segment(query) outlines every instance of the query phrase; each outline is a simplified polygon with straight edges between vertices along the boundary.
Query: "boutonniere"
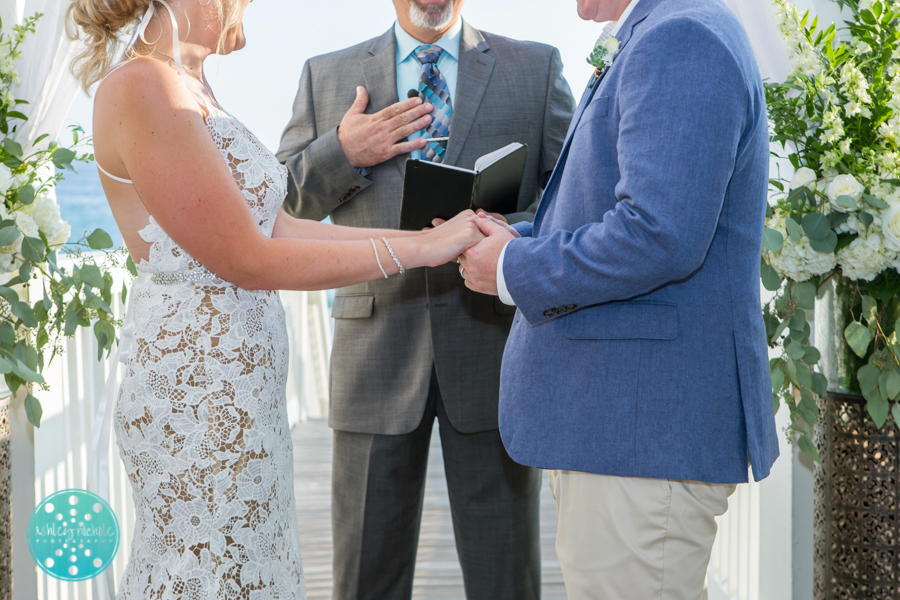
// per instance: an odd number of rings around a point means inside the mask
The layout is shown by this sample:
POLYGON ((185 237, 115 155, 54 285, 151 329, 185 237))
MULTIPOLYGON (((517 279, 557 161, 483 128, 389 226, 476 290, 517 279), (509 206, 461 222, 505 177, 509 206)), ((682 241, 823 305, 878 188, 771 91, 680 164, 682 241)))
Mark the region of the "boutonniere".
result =
POLYGON ((610 37, 604 40, 598 40, 591 54, 586 61, 595 68, 594 78, 588 86, 592 87, 600 77, 613 63, 618 54, 620 46, 619 40, 614 37, 610 37))

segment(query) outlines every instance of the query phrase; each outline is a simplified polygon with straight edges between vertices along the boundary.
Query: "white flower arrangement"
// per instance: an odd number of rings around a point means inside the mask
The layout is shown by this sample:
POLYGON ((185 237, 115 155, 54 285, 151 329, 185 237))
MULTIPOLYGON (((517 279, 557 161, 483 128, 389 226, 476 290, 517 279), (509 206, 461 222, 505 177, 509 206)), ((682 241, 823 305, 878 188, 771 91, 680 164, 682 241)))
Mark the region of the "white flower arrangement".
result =
POLYGON ((772 142, 779 145, 794 168, 792 178, 772 178, 773 193, 767 215, 761 271, 763 285, 776 295, 764 308, 770 345, 782 348, 783 355, 771 362, 775 402, 788 404, 793 415, 791 433, 798 434, 802 450, 817 458, 809 433, 820 414, 813 397, 826 395, 828 382, 815 369, 821 353, 810 344, 810 332, 803 311, 813 310, 817 294, 829 279, 840 276, 849 280, 857 305, 844 341, 866 364, 855 375, 874 423, 881 428, 891 412, 900 424, 900 387, 888 389, 878 383, 889 377, 900 382, 900 325, 886 318, 900 308, 900 40, 895 32, 900 26, 900 3, 895 0, 834 0, 855 15, 840 32, 834 24, 822 28, 808 13, 801 16, 788 0, 775 0, 781 31, 794 62, 786 83, 766 83, 772 142))
MULTIPOLYGON (((97 264, 94 256, 81 254, 80 249, 104 250, 113 247, 109 235, 99 229, 74 244, 69 243, 71 228, 62 218, 54 192, 65 171, 74 171, 73 163, 93 161, 93 156, 83 150, 87 144, 79 139, 80 128, 72 128, 74 145, 66 148, 42 135, 26 150, 16 139, 17 128, 29 118, 19 108, 28 103, 13 97, 13 90, 20 78, 15 68, 23 40, 35 30, 42 15, 38 14, 13 27, 12 35, 0 29, 0 374, 4 375, 7 387, 14 392, 24 387, 24 408, 31 423, 39 427, 42 414, 41 404, 31 393, 35 386, 47 388, 40 371, 62 350, 61 338, 73 335, 79 327, 91 327, 98 339, 99 353, 108 352, 115 340, 117 322, 111 309, 113 277, 97 264), (57 264, 57 252, 69 252, 75 265, 73 269, 61 269, 57 264)), ((107 253, 107 267, 121 262, 118 254, 107 253)))

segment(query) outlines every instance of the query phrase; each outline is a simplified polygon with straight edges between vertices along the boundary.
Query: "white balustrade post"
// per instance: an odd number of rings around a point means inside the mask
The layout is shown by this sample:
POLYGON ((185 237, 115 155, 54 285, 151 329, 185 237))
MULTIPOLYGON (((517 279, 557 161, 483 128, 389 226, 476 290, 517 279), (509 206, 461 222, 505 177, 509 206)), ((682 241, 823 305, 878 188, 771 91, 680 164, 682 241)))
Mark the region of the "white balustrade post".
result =
POLYGON ((27 394, 23 385, 17 395, 17 401, 12 401, 9 406, 10 448, 10 470, 12 530, 13 600, 37 600, 37 567, 30 553, 27 540, 28 526, 32 512, 36 506, 34 458, 35 454, 34 439, 34 428, 28 420, 24 408, 24 400, 27 394))

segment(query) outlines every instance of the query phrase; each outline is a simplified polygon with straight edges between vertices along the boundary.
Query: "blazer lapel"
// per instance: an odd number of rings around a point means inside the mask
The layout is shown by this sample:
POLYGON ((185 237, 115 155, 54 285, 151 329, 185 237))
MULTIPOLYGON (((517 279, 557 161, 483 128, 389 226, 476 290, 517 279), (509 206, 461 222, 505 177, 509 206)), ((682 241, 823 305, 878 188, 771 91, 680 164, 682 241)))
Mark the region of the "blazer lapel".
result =
MULTIPOLYGON (((533 221, 533 235, 537 236, 542 221, 550 205, 554 199, 554 192, 566 162, 573 135, 585 110, 590 103, 609 69, 607 69, 595 83, 592 87, 586 87, 584 94, 573 118, 565 140, 563 150, 545 189, 540 202, 533 221)), ((646 19, 663 0, 632 0, 639 2, 616 36, 620 41, 619 53, 621 53, 633 36, 634 30, 637 25, 646 19)))
POLYGON ((486 53, 490 47, 480 32, 463 21, 463 26, 460 44, 460 55, 458 74, 457 92, 452 99, 453 111, 446 157, 444 162, 450 165, 455 165, 474 122, 490 79, 495 61, 493 57, 486 53))
MULTIPOLYGON (((369 49, 370 57, 361 62, 364 79, 364 85, 369 95, 369 108, 366 113, 375 113, 399 102, 396 85, 396 42, 393 27, 384 34, 373 41, 369 49)), ((404 164, 407 157, 403 155, 402 157, 395 157, 395 163, 402 173, 404 169, 404 164)))

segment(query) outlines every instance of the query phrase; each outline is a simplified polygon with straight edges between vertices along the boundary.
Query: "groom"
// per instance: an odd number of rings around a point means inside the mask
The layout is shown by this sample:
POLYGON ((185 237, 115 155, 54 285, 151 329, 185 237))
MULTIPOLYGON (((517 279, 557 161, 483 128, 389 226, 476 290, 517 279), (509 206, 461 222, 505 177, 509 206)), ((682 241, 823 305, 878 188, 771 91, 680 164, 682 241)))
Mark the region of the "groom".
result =
POLYGON ((581 18, 607 23, 594 57, 599 67, 585 90, 558 162, 533 222, 508 227, 485 218, 481 225, 488 238, 462 256, 460 270, 469 287, 519 306, 501 368, 500 432, 511 457, 520 463, 548 469, 559 515, 557 549, 570 599, 700 599, 716 528, 715 517, 724 513, 735 484, 748 480, 748 459, 757 481, 767 476, 778 454, 765 331, 760 309, 759 269, 769 161, 764 89, 746 34, 724 3, 707 0, 577 0, 581 18))

